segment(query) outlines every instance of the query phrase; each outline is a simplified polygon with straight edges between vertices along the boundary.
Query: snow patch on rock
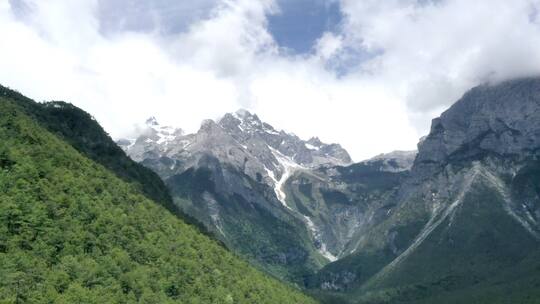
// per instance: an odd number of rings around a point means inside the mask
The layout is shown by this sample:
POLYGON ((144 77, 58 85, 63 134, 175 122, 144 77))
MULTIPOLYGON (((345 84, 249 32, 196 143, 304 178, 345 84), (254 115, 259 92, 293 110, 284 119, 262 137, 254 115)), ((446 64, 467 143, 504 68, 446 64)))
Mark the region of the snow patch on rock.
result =
MULTIPOLYGON (((279 166, 282 168, 282 173, 280 178, 275 184, 274 189, 277 197, 280 202, 287 208, 292 210, 288 205, 286 201, 286 194, 283 188, 287 180, 291 177, 294 172, 302 167, 291 159, 272 147, 268 146, 268 147, 272 152, 274 156, 278 161, 279 166)), ((275 176, 272 171, 272 175, 274 180, 276 180, 275 176)))
POLYGON ((327 248, 326 244, 322 240, 320 232, 310 217, 306 216, 304 216, 304 218, 306 222, 306 224, 314 239, 319 245, 318 252, 331 262, 337 261, 337 257, 335 256, 327 250, 327 248))

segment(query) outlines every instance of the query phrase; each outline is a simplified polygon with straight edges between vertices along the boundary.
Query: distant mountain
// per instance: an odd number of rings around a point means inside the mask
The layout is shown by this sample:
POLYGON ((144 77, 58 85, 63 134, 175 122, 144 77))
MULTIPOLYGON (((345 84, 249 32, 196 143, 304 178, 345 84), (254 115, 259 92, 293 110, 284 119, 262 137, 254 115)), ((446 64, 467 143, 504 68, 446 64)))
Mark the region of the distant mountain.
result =
POLYGON ((370 159, 364 162, 373 165, 378 165, 381 171, 395 172, 408 171, 412 168, 418 152, 416 151, 396 151, 389 153, 381 154, 370 159))
POLYGON ((256 115, 244 110, 240 110, 235 113, 228 113, 218 121, 208 120, 204 121, 199 131, 194 134, 186 134, 180 129, 160 125, 154 117, 149 118, 137 139, 121 139, 117 143, 126 150, 133 159, 141 161, 166 157, 174 161, 174 167, 166 161, 162 174, 168 175, 185 170, 196 165, 202 156, 210 154, 242 171, 254 179, 262 179, 270 185, 275 186, 283 175, 287 175, 291 166, 310 168, 326 165, 346 165, 351 163, 351 159, 347 151, 337 144, 325 144, 315 137, 305 142, 293 134, 275 130, 272 126, 261 121, 256 115))
POLYGON ((348 254, 354 250, 366 222, 367 214, 374 216, 383 200, 407 174, 416 156, 416 152, 396 152, 352 165, 350 155, 339 144, 325 144, 315 137, 305 141, 292 134, 277 130, 248 111, 242 110, 227 114, 218 121, 206 120, 196 134, 186 134, 180 129, 160 125, 154 117, 148 119, 136 138, 119 140, 118 144, 134 159, 158 173, 165 181, 171 190, 177 207, 202 222, 231 248, 278 276, 302 284, 324 265, 348 254))
POLYGON ((494 85, 485 85, 473 89, 432 123, 431 133, 419 144, 419 151, 409 175, 384 200, 380 219, 370 219, 352 254, 323 268, 311 283, 313 287, 326 291, 327 302, 376 303, 537 303, 540 293, 540 137, 540 79, 521 79, 494 85))
POLYGON ((257 271, 211 239, 176 217, 160 205, 166 202, 166 191, 160 194, 154 191, 161 188, 159 179, 152 181, 154 175, 130 160, 114 145, 109 145, 111 140, 95 122, 88 121, 89 115, 71 105, 57 102, 38 104, 7 88, 0 87, 0 202, 0 302, 11 303, 315 303, 313 300, 257 271), (98 155, 104 156, 101 164, 91 159, 98 155), (155 196, 165 200, 154 202, 147 198, 155 196))
POLYGON ((180 131, 160 126, 150 119, 148 129, 137 138, 119 142, 130 156, 159 174, 172 192, 176 206, 204 223, 207 228, 217 233, 226 245, 278 276, 307 286, 326 303, 534 303, 540 295, 540 187, 540 79, 520 79, 495 85, 485 85, 475 88, 433 122, 430 134, 421 140, 416 151, 395 151, 352 165, 349 155, 338 145, 327 145, 316 139, 305 141, 260 121, 257 116, 246 111, 226 115, 220 121, 205 121, 197 134, 184 134, 180 131))
POLYGON ((276 129, 245 110, 227 114, 218 121, 206 120, 196 134, 185 134, 182 130, 160 125, 155 118, 148 119, 137 138, 119 140, 118 144, 134 159, 157 172, 167 183, 179 208, 203 222, 211 230, 218 234, 225 243, 275 274, 300 283, 306 274, 313 273, 328 261, 336 259, 319 241, 317 229, 310 219, 291 207, 285 184, 297 172, 313 172, 320 167, 333 167, 352 163, 349 154, 339 144, 326 144, 315 138, 305 141, 294 135, 276 129))
POLYGON ((540 78, 528 78, 474 88, 434 121, 430 133, 418 143, 418 151, 395 151, 353 164, 346 150, 337 144, 326 144, 315 138, 306 141, 261 121, 256 115, 244 110, 224 115, 219 121, 205 120, 197 133, 188 134, 177 128, 161 126, 154 117, 147 120, 135 139, 118 139, 119 148, 89 114, 65 102, 37 103, 0 85, 0 302, 113 302, 312 303, 312 300, 254 270, 186 221, 203 226, 231 249, 273 275, 304 286, 325 303, 441 303, 536 303, 540 295, 540 78))

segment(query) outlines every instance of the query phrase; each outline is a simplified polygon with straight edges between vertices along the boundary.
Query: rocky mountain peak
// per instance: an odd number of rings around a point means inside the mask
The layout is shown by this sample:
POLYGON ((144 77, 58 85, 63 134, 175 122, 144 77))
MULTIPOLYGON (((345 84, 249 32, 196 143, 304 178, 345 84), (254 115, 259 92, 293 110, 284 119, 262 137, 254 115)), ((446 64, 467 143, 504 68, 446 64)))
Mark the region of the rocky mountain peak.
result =
POLYGON ((256 114, 253 114, 246 110, 242 109, 232 113, 228 113, 223 116, 218 122, 218 123, 222 128, 235 135, 251 135, 257 133, 278 133, 273 127, 266 123, 262 122, 256 114))
POLYGON ((323 145, 323 144, 319 138, 317 137, 313 137, 311 138, 307 141, 307 145, 308 144, 315 147, 319 147, 323 145))
POLYGON ((155 117, 151 117, 146 120, 146 125, 147 129, 142 131, 151 137, 150 138, 155 140, 159 143, 163 143, 173 141, 176 137, 184 135, 184 133, 182 129, 169 126, 165 126, 161 125, 155 117))
POLYGON ((244 110, 227 114, 217 121, 206 120, 196 134, 178 136, 163 144, 152 138, 141 136, 135 144, 123 146, 127 153, 158 173, 167 183, 183 208, 223 238, 227 245, 252 255, 262 264, 296 266, 311 260, 337 261, 324 268, 313 281, 313 286, 331 290, 344 290, 379 282, 390 285, 405 279, 422 287, 426 278, 435 279, 429 286, 440 286, 441 278, 451 276, 469 278, 471 268, 482 275, 485 263, 474 264, 462 263, 469 260, 480 261, 486 258, 511 261, 507 267, 516 267, 514 262, 522 258, 520 248, 493 257, 491 248, 510 248, 518 240, 527 246, 540 248, 540 201, 538 197, 540 142, 540 79, 524 79, 493 85, 480 86, 471 91, 434 121, 430 134, 421 140, 417 151, 395 151, 349 166, 341 166, 351 162, 348 152, 337 144, 326 144, 317 137, 304 140, 293 134, 277 130, 254 114, 244 110), (418 261, 431 265, 420 270, 420 280, 406 274, 418 271, 418 261), (464 268, 448 271, 453 264, 464 264, 464 268), (448 256, 456 257, 456 263, 449 261, 448 256))
POLYGON ((433 164, 440 166, 450 161, 469 160, 477 160, 489 155, 520 157, 526 156, 539 151, 540 147, 540 78, 529 78, 509 81, 495 85, 483 85, 473 89, 466 94, 448 110, 439 117, 433 120, 431 131, 419 147, 419 154, 416 162, 419 166, 433 164))
POLYGON ((269 183, 275 183, 274 180, 282 176, 286 170, 285 167, 308 168, 313 168, 323 165, 346 165, 352 162, 347 151, 337 144, 326 144, 316 137, 306 141, 293 134, 277 130, 271 125, 260 120, 258 116, 246 110, 241 109, 233 113, 227 113, 220 119, 216 121, 208 119, 203 121, 198 132, 194 134, 184 134, 181 130, 170 127, 161 126, 155 117, 149 118, 146 122, 147 129, 136 139, 127 141, 123 140, 118 141, 125 151, 135 159, 139 161, 147 158, 158 159, 164 156, 175 159, 185 165, 180 168, 174 167, 169 170, 184 170, 189 166, 198 162, 198 158, 204 154, 209 155, 224 163, 228 163, 254 177, 259 176, 268 177, 269 183))
POLYGON ((379 166, 379 170, 389 172, 398 172, 407 171, 411 169, 413 165, 418 152, 416 151, 394 151, 392 152, 378 155, 364 162, 370 164, 379 166))
POLYGON ((242 109, 234 113, 227 113, 216 123, 225 131, 243 145, 252 146, 266 146, 281 153, 299 165, 312 167, 324 164, 342 165, 351 163, 351 159, 347 151, 337 144, 325 144, 319 139, 315 137, 307 141, 302 140, 297 136, 291 133, 276 129, 271 125, 260 120, 258 116, 242 109), (258 142, 258 144, 253 143, 258 142))
POLYGON ((258 116, 254 113, 252 113, 245 109, 240 109, 233 113, 232 114, 233 116, 242 121, 251 122, 256 122, 254 123, 259 124, 262 122, 261 121, 258 116))
POLYGON ((219 129, 220 127, 214 120, 210 119, 206 119, 202 121, 201 126, 199 132, 203 131, 204 132, 211 132, 219 129))
MULTIPOLYGON (((209 220, 220 233, 224 232, 216 203, 222 198, 241 196, 248 204, 255 204, 280 218, 289 218, 286 222, 294 222, 302 228, 313 243, 313 250, 332 262, 336 258, 327 248, 316 220, 296 211, 287 189, 289 182, 304 173, 317 175, 316 169, 323 166, 328 167, 343 166, 351 163, 351 159, 347 151, 338 144, 326 144, 316 137, 306 141, 291 133, 276 129, 271 125, 262 121, 257 115, 246 110, 240 110, 233 113, 228 113, 218 120, 204 120, 199 130, 193 134, 173 133, 171 128, 161 127, 155 118, 147 119, 148 132, 144 132, 134 141, 117 141, 129 156, 152 169, 170 184, 176 184, 175 181, 200 170, 211 176, 209 183, 214 185, 201 193, 201 197, 211 212, 209 220), (212 191, 218 192, 219 196, 213 196, 212 191)), ((264 218, 256 220, 256 225, 268 219, 268 213, 264 213, 264 218)))
POLYGON ((158 126, 159 124, 157 120, 153 115, 152 117, 150 117, 146 120, 145 124, 148 126, 158 126))

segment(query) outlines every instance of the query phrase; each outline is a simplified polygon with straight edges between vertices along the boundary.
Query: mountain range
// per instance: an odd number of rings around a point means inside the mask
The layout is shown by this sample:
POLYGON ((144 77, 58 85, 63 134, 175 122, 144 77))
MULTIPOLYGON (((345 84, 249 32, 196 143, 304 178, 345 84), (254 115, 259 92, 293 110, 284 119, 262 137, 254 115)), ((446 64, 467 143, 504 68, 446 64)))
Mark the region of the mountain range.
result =
POLYGON ((37 103, 10 89, 0 86, 0 303, 274 303, 317 303, 296 289, 279 282, 251 266, 185 219, 194 220, 176 211, 165 185, 156 174, 128 158, 90 115, 70 104, 62 102, 37 103))
POLYGON ((474 87, 439 117, 434 119, 429 134, 419 141, 417 151, 394 151, 355 164, 340 144, 327 144, 316 138, 305 140, 261 121, 257 115, 244 110, 224 115, 220 120, 205 120, 195 134, 187 134, 179 128, 163 126, 153 117, 147 120, 134 138, 113 141, 90 114, 66 102, 37 103, 12 90, 0 87, 0 303, 317 303, 363 304, 538 303, 540 288, 540 78, 525 78, 474 87))
POLYGON ((130 157, 158 173, 169 187, 176 203, 182 211, 198 219, 223 242, 240 253, 269 270, 274 274, 301 283, 305 274, 312 274, 324 264, 336 259, 321 230, 327 230, 319 224, 319 219, 308 213, 300 212, 296 203, 292 202, 287 183, 302 172, 316 176, 317 169, 348 165, 352 162, 349 154, 339 144, 324 144, 317 137, 305 141, 294 135, 283 131, 278 131, 268 124, 261 121, 258 116, 245 110, 227 114, 217 121, 207 120, 203 122, 199 131, 194 134, 186 134, 180 129, 160 125, 154 117, 148 119, 138 138, 119 140, 118 143, 130 157))
POLYGON ((471 90, 433 122, 430 133, 419 142, 417 151, 399 151, 354 164, 347 152, 338 144, 326 144, 315 138, 305 141, 292 134, 276 129, 245 110, 229 114, 217 121, 206 120, 196 134, 184 134, 181 130, 160 126, 154 118, 147 120, 147 126, 136 138, 120 140, 119 144, 130 157, 156 172, 165 182, 178 209, 197 219, 228 247, 272 274, 307 288, 326 303, 458 303, 474 301, 478 303, 534 303, 540 289, 540 268, 537 258, 540 252, 540 162, 540 79, 528 78, 480 86, 471 90))
POLYGON ((472 89, 438 118, 434 119, 430 133, 419 145, 419 151, 407 178, 401 182, 384 203, 388 210, 383 217, 367 226, 354 253, 322 269, 311 284, 316 288, 348 295, 336 302, 370 303, 536 303, 540 285, 540 233, 540 163, 538 158, 540 149, 540 78, 509 81, 494 85, 485 85, 472 89))

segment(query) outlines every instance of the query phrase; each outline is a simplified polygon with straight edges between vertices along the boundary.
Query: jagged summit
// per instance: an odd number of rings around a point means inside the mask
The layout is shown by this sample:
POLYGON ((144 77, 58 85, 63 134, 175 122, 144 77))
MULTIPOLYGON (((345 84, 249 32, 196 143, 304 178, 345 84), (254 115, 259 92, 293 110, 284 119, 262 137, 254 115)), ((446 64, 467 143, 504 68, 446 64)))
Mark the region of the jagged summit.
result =
MULTIPOLYGON (((288 183, 293 177, 301 172, 311 172, 320 167, 346 166, 352 162, 348 152, 338 144, 326 144, 316 137, 306 141, 291 133, 276 129, 271 125, 262 121, 257 115, 246 110, 239 110, 233 113, 228 113, 218 120, 204 120, 198 132, 191 134, 185 134, 173 128, 161 126, 154 117, 147 120, 146 129, 135 139, 129 141, 123 140, 117 142, 129 156, 154 170, 173 187, 179 187, 183 182, 176 181, 185 175, 198 170, 205 170, 210 172, 212 186, 205 192, 197 194, 203 201, 200 205, 189 207, 195 210, 207 209, 212 211, 196 211, 204 213, 210 212, 210 219, 205 220, 210 228, 215 230, 225 238, 231 236, 225 231, 227 226, 223 221, 233 221, 232 217, 221 215, 216 210, 218 201, 225 206, 237 198, 230 198, 226 203, 222 198, 241 196, 245 200, 276 215, 278 219, 288 218, 287 222, 296 221, 295 227, 303 227, 304 231, 313 238, 312 244, 304 244, 301 250, 314 246, 321 256, 329 260, 335 260, 334 256, 328 251, 320 236, 322 232, 310 217, 295 210, 287 191, 288 183), (219 196, 213 196, 211 191, 216 191, 219 196)), ((267 214, 261 214, 261 219, 251 219, 252 215, 245 219, 256 226, 269 220, 267 214)), ((278 254, 294 260, 294 254, 287 250, 278 254)), ((303 252, 302 257, 307 258, 308 254, 303 252)), ((280 235, 276 239, 281 239, 286 236, 280 235)), ((228 211, 221 210, 224 215, 228 211)), ((308 258, 305 263, 310 263, 308 258)))
POLYGON ((228 113, 223 116, 217 123, 222 127, 228 131, 237 133, 238 132, 249 133, 260 132, 264 131, 262 122, 256 114, 252 114, 246 110, 239 110, 234 113, 228 113))
POLYGON ((145 123, 147 124, 145 125, 152 126, 157 126, 160 124, 156 121, 158 120, 153 116, 147 119, 145 123))
POLYGON ((241 109, 233 113, 228 113, 223 116, 218 122, 218 124, 229 132, 251 134, 260 133, 258 134, 264 133, 278 135, 293 135, 281 130, 277 130, 269 124, 260 120, 258 116, 244 109, 241 109))
MULTIPOLYGON (((508 81, 495 85, 483 85, 471 90, 433 122, 430 133, 419 145, 419 151, 410 172, 400 172, 402 178, 377 205, 377 198, 369 202, 377 208, 360 227, 361 237, 348 257, 320 271, 319 288, 333 290, 351 289, 364 291, 393 288, 403 290, 404 286, 424 286, 412 296, 423 300, 414 303, 434 303, 442 298, 431 294, 439 292, 440 286, 448 287, 457 296, 447 303, 471 303, 472 296, 485 299, 481 302, 528 303, 520 299, 513 299, 510 291, 537 290, 537 286, 515 283, 515 279, 531 275, 520 269, 530 269, 530 263, 537 260, 540 248, 540 192, 538 187, 540 178, 540 77, 508 81), (453 278, 447 283, 441 283, 448 278, 453 278), (508 273, 514 273, 511 280, 508 273)), ((378 182, 371 173, 368 180, 378 182)), ((533 275, 538 278, 538 267, 533 275)), ((358 181, 362 174, 355 174, 358 181)), ((396 300, 402 295, 398 291, 396 300)))
POLYGON ((240 109, 235 112, 236 115, 241 117, 250 116, 252 115, 248 110, 244 109, 240 109))
POLYGON ((145 127, 135 139, 122 139, 117 142, 135 159, 140 161, 148 157, 151 150, 159 154, 176 153, 183 151, 185 155, 202 152, 211 154, 218 157, 222 161, 231 163, 231 155, 226 156, 226 151, 215 151, 218 145, 223 149, 230 149, 235 148, 249 154, 249 158, 256 159, 266 165, 260 167, 265 170, 263 175, 267 175, 267 169, 279 176, 283 173, 278 160, 275 154, 278 153, 300 167, 316 167, 322 165, 346 165, 352 162, 349 153, 338 144, 325 144, 315 137, 305 141, 295 135, 281 130, 277 130, 271 125, 260 120, 258 116, 242 108, 234 113, 227 113, 220 119, 216 121, 208 119, 203 121, 198 132, 193 134, 186 134, 180 129, 160 125, 157 119, 153 116, 146 120, 145 127), (189 151, 183 149, 188 146, 194 149, 189 151), (207 142, 211 137, 214 142, 207 142), (218 156, 224 154, 224 159, 218 156))
MULTIPOLYGON (((348 152, 336 144, 326 144, 316 137, 305 140, 262 121, 256 114, 243 110, 226 114, 219 120, 206 122, 197 133, 177 136, 161 143, 149 133, 140 136, 132 146, 121 143, 130 156, 157 172, 167 183, 177 204, 220 236, 226 244, 274 270, 285 273, 307 273, 335 259, 307 283, 323 290, 339 291, 388 287, 403 290, 403 286, 427 286, 435 291, 447 277, 467 282, 472 270, 483 281, 500 269, 512 269, 517 261, 523 261, 525 252, 540 249, 540 205, 538 185, 540 178, 540 79, 504 82, 496 86, 482 86, 472 90, 440 117, 434 120, 430 134, 421 140, 417 151, 393 151, 350 166, 348 152), (502 261, 486 271, 485 261, 502 261)), ((162 130, 152 123, 151 130, 162 130)))
POLYGON ((307 142, 309 144, 316 147, 319 147, 324 144, 321 141, 318 137, 314 137, 310 138, 307 142))
POLYGON ((413 165, 418 152, 419 151, 394 151, 393 152, 380 154, 363 162, 365 163, 379 166, 379 170, 390 172, 396 172, 407 171, 411 169, 413 165))
POLYGON ((503 156, 529 155, 540 147, 540 136, 538 132, 540 128, 540 78, 531 78, 508 81, 495 86, 485 85, 472 89, 440 117, 433 120, 431 131, 422 144, 419 153, 418 163, 443 163, 449 160, 458 158, 481 159, 484 155, 491 154, 503 156))

